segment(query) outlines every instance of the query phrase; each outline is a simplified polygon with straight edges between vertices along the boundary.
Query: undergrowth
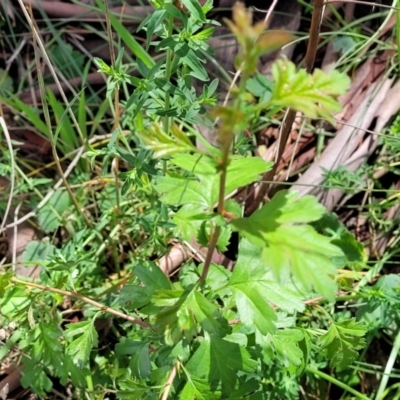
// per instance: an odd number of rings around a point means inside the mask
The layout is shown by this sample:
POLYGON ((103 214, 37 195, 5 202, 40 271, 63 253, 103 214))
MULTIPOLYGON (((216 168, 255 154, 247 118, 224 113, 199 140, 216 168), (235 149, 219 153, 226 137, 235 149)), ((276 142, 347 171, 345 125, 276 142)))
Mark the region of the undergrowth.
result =
MULTIPOLYGON (((225 21, 241 47, 234 63, 241 76, 237 84, 232 84, 230 102, 217 105, 218 79, 210 80, 204 62, 212 50, 207 43, 217 22, 207 19, 213 3, 184 0, 180 2, 155 1, 155 10, 138 28, 146 34, 144 50, 116 17, 105 11, 109 30, 114 29, 137 58, 127 62, 123 51, 109 64, 97 57, 94 63, 107 78, 107 94, 94 116, 82 89, 66 106, 47 89, 39 71, 38 80, 42 88, 43 115, 13 95, 2 101, 22 114, 50 143, 60 178, 49 195, 44 193, 50 179, 32 177, 17 164, 11 166, 19 174, 13 195, 31 193, 30 208, 35 210, 36 224, 48 237, 28 243, 21 261, 27 266, 41 266, 37 280, 24 279, 14 274, 15 261, 0 276, 0 303, 4 337, 0 360, 18 348, 22 370, 22 384, 44 399, 55 388, 69 392, 73 398, 108 399, 297 399, 306 391, 323 398, 330 385, 340 388, 341 399, 369 399, 359 388, 359 372, 369 370, 359 359, 360 354, 383 329, 396 337, 391 356, 393 361, 400 346, 399 321, 398 274, 375 277, 376 266, 370 267, 362 246, 332 212, 328 213, 313 196, 299 197, 295 191, 283 190, 247 217, 244 200, 234 196, 245 187, 260 182, 273 164, 253 155, 251 142, 242 133, 260 118, 278 118, 288 107, 310 118, 322 118, 335 125, 333 115, 341 109, 336 97, 347 92, 349 77, 336 69, 326 74, 317 68, 311 75, 284 58, 274 62, 271 81, 257 72, 259 57, 296 39, 290 33, 266 30, 263 22, 252 25, 252 15, 239 3, 233 10, 233 21, 225 21), (161 259, 176 241, 189 245, 194 241, 207 250, 203 258, 196 250, 171 277, 161 267, 161 259), (110 103, 113 109, 113 131, 95 136, 110 103), (196 130, 195 125, 205 125, 217 137, 218 147, 211 146, 196 130), (216 252, 234 255, 234 269, 217 264, 213 257, 216 252), (194 80, 204 82, 201 92, 194 89, 194 80), (73 156, 67 169, 63 160, 73 156), (95 121, 90 129, 86 123, 89 118, 95 121), (202 143, 201 150, 194 145, 196 139, 202 143)), ((364 172, 353 175, 342 169, 328 175, 328 185, 361 186, 364 172)), ((389 398, 386 375, 376 394, 376 399, 389 398)), ((3 151, 0 173, 9 174, 10 153, 3 151)), ((76 58, 75 68, 87 68, 76 58)), ((388 140, 383 144, 388 148, 398 144, 388 140)), ((6 221, 10 229, 19 224, 6 221)), ((37 60, 44 55, 36 48, 37 60)))

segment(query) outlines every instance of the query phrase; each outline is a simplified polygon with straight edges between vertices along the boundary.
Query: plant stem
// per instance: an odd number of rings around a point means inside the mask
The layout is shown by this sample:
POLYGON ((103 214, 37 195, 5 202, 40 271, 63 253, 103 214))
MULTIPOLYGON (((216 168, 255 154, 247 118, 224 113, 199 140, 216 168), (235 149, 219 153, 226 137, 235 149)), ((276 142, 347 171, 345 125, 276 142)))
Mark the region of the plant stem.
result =
POLYGON ((375 397, 376 400, 380 400, 384 398, 383 395, 390 377, 393 367, 395 363, 400 350, 400 329, 397 334, 388 360, 381 380, 377 393, 375 397))
MULTIPOLYGON (((227 146, 227 143, 223 149, 222 158, 221 165, 222 163, 222 169, 220 177, 219 188, 219 195, 218 206, 217 211, 221 216, 224 210, 225 200, 225 190, 227 173, 227 169, 229 161, 229 153, 232 141, 233 141, 233 134, 227 146)), ((207 252, 202 273, 200 280, 203 281, 206 279, 211 263, 212 257, 215 250, 220 233, 221 229, 220 225, 216 225, 213 232, 207 252)))
POLYGON ((11 278, 10 281, 14 283, 38 289, 43 291, 47 291, 60 294, 64 296, 70 297, 78 299, 99 309, 103 312, 112 314, 124 319, 132 323, 137 324, 145 328, 151 328, 151 325, 139 319, 132 317, 117 310, 111 308, 78 293, 64 290, 43 285, 32 282, 25 281, 15 278, 11 278))
MULTIPOLYGON (((166 82, 170 82, 172 66, 172 62, 173 56, 172 49, 168 48, 167 51, 166 57, 165 78, 166 82)), ((174 20, 172 16, 169 16, 168 23, 168 37, 171 37, 172 35, 174 24, 174 20)), ((164 118, 164 130, 167 135, 169 134, 170 124, 170 118, 167 114, 164 118)), ((168 90, 165 93, 165 110, 168 111, 170 107, 170 94, 168 90)), ((163 171, 163 175, 166 175, 167 169, 167 161, 162 161, 163 171)))
POLYGON ((346 384, 327 374, 311 367, 306 367, 305 369, 308 373, 316 375, 321 378, 345 390, 355 396, 359 399, 364 400, 370 400, 368 397, 363 394, 352 388, 346 384))
POLYGON ((92 398, 93 400, 93 392, 94 390, 92 376, 89 374, 85 376, 85 378, 87 385, 87 389, 89 393, 88 394, 91 400, 92 398))
MULTIPOLYGON (((255 211, 256 211, 259 205, 262 201, 268 189, 269 185, 268 181, 273 181, 278 165, 281 159, 287 143, 296 115, 296 111, 292 109, 288 109, 283 120, 279 134, 278 141, 279 139, 278 149, 272 169, 263 176, 262 181, 266 182, 261 185, 255 198, 246 213, 247 215, 251 215, 255 211)), ((308 43, 304 62, 307 72, 311 73, 315 60, 318 42, 322 15, 324 4, 324 0, 314 0, 314 6, 311 23, 309 40, 308 43)), ((252 192, 254 194, 254 188, 252 192)))
MULTIPOLYGON (((169 48, 168 47, 166 57, 165 80, 169 83, 171 76, 171 71, 173 54, 171 49, 169 48)), ((172 36, 173 28, 174 24, 173 17, 169 15, 168 24, 168 38, 172 36)), ((170 121, 170 117, 165 115, 164 120, 164 129, 166 134, 168 135, 169 133, 170 121)), ((168 111, 170 107, 170 94, 168 90, 165 93, 165 111, 168 111)))
POLYGON ((16 166, 12 144, 11 138, 6 124, 4 118, 0 115, 0 125, 2 129, 5 136, 9 151, 10 165, 11 168, 10 173, 10 193, 7 202, 6 208, 0 226, 0 233, 2 232, 7 220, 8 215, 10 211, 12 202, 15 183, 15 176, 16 166))
POLYGON ((163 394, 161 398, 161 400, 167 400, 171 389, 171 387, 177 373, 178 367, 178 362, 176 362, 172 369, 170 374, 165 384, 165 388, 163 394))

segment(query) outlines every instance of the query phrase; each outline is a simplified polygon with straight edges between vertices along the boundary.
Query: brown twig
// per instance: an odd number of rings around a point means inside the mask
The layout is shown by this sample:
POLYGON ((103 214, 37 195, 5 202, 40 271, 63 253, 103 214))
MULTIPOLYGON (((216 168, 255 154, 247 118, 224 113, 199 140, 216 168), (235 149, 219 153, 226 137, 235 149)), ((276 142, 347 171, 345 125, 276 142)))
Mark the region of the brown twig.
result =
MULTIPOLYGON (((312 71, 315 59, 319 37, 320 25, 322 19, 324 4, 324 0, 314 0, 314 7, 313 11, 308 44, 304 62, 305 67, 308 73, 312 71)), ((279 140, 279 145, 273 168, 263 177, 263 181, 269 182, 273 180, 279 163, 281 159, 287 143, 296 115, 296 111, 292 109, 288 109, 288 110, 282 124, 278 140, 279 140)), ((268 189, 269 185, 268 183, 263 183, 260 187, 258 193, 246 213, 246 215, 251 215, 256 210, 263 199, 268 189)), ((254 194, 254 188, 252 192, 254 194)))
POLYGON ((148 329, 152 328, 151 325, 139 319, 130 316, 117 310, 111 308, 78 293, 64 290, 43 285, 32 282, 24 281, 13 277, 9 280, 14 283, 38 289, 42 291, 47 291, 59 294, 80 300, 95 307, 99 309, 103 312, 112 314, 116 316, 124 319, 130 322, 141 326, 148 329))

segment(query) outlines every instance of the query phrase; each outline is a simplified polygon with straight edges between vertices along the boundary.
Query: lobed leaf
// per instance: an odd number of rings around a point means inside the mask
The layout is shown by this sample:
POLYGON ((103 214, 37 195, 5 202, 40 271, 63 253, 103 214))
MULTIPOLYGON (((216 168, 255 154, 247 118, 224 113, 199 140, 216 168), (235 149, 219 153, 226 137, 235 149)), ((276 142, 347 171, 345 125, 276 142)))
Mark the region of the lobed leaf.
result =
POLYGON ((238 371, 242 371, 250 373, 254 371, 258 366, 258 362, 252 359, 248 351, 244 348, 235 343, 227 341, 219 337, 207 335, 202 342, 186 366, 187 371, 195 377, 201 379, 206 378, 210 384, 211 390, 221 390, 223 395, 233 393, 238 380, 238 371))
POLYGON ((233 227, 255 245, 262 247, 261 255, 264 263, 280 278, 293 274, 308 291, 313 287, 318 292, 329 299, 332 299, 337 286, 330 275, 335 275, 337 270, 332 260, 336 257, 341 257, 343 254, 340 248, 332 244, 330 239, 316 232, 314 228, 306 223, 318 220, 322 216, 324 209, 313 196, 308 196, 298 199, 295 192, 282 191, 275 196, 272 201, 267 204, 248 218, 239 218, 232 221, 233 227))
POLYGON ((270 267, 261 258, 261 249, 249 241, 245 239, 241 241, 238 259, 231 277, 226 287, 230 289, 234 296, 241 322, 246 326, 251 327, 255 326, 264 335, 275 331, 275 322, 277 318, 276 314, 271 305, 271 303, 289 312, 300 311, 304 310, 304 305, 301 298, 297 292, 288 285, 282 285, 277 282, 271 273, 270 267))
POLYGON ((328 330, 320 339, 322 347, 325 351, 327 358, 330 359, 330 366, 337 369, 339 371, 345 370, 358 356, 357 350, 362 349, 365 345, 365 340, 363 337, 367 330, 362 322, 356 322, 354 318, 353 319, 332 323, 328 330))
POLYGON ((97 347, 98 343, 98 335, 96 330, 94 326, 94 320, 90 321, 83 321, 75 323, 71 323, 67 325, 67 329, 65 331, 65 337, 71 341, 68 347, 67 351, 73 358, 73 362, 80 367, 84 367, 89 361, 91 351, 93 347, 97 347), (76 336, 79 336, 75 339, 72 339, 76 336))
POLYGON ((272 73, 275 82, 272 93, 270 104, 280 107, 289 107, 302 112, 309 117, 313 118, 322 117, 334 124, 333 114, 341 110, 341 106, 334 97, 345 93, 350 84, 350 80, 348 76, 336 70, 333 70, 327 73, 316 69, 312 75, 309 74, 303 69, 296 71, 296 65, 287 60, 278 60, 273 64, 272 73))

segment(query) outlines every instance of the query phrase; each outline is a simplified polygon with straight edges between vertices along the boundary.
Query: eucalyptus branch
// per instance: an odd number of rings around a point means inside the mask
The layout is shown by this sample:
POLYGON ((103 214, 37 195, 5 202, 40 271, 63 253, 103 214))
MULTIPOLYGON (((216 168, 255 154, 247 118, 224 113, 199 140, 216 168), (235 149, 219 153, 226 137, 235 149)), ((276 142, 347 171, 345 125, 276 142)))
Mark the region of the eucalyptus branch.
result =
POLYGON ((63 295, 68 297, 75 298, 93 306, 101 310, 102 312, 111 314, 148 329, 152 328, 151 325, 139 319, 130 316, 117 310, 111 308, 78 293, 64 290, 43 285, 32 282, 24 281, 13 277, 9 280, 16 284, 22 285, 38 289, 44 292, 47 291, 63 295))

